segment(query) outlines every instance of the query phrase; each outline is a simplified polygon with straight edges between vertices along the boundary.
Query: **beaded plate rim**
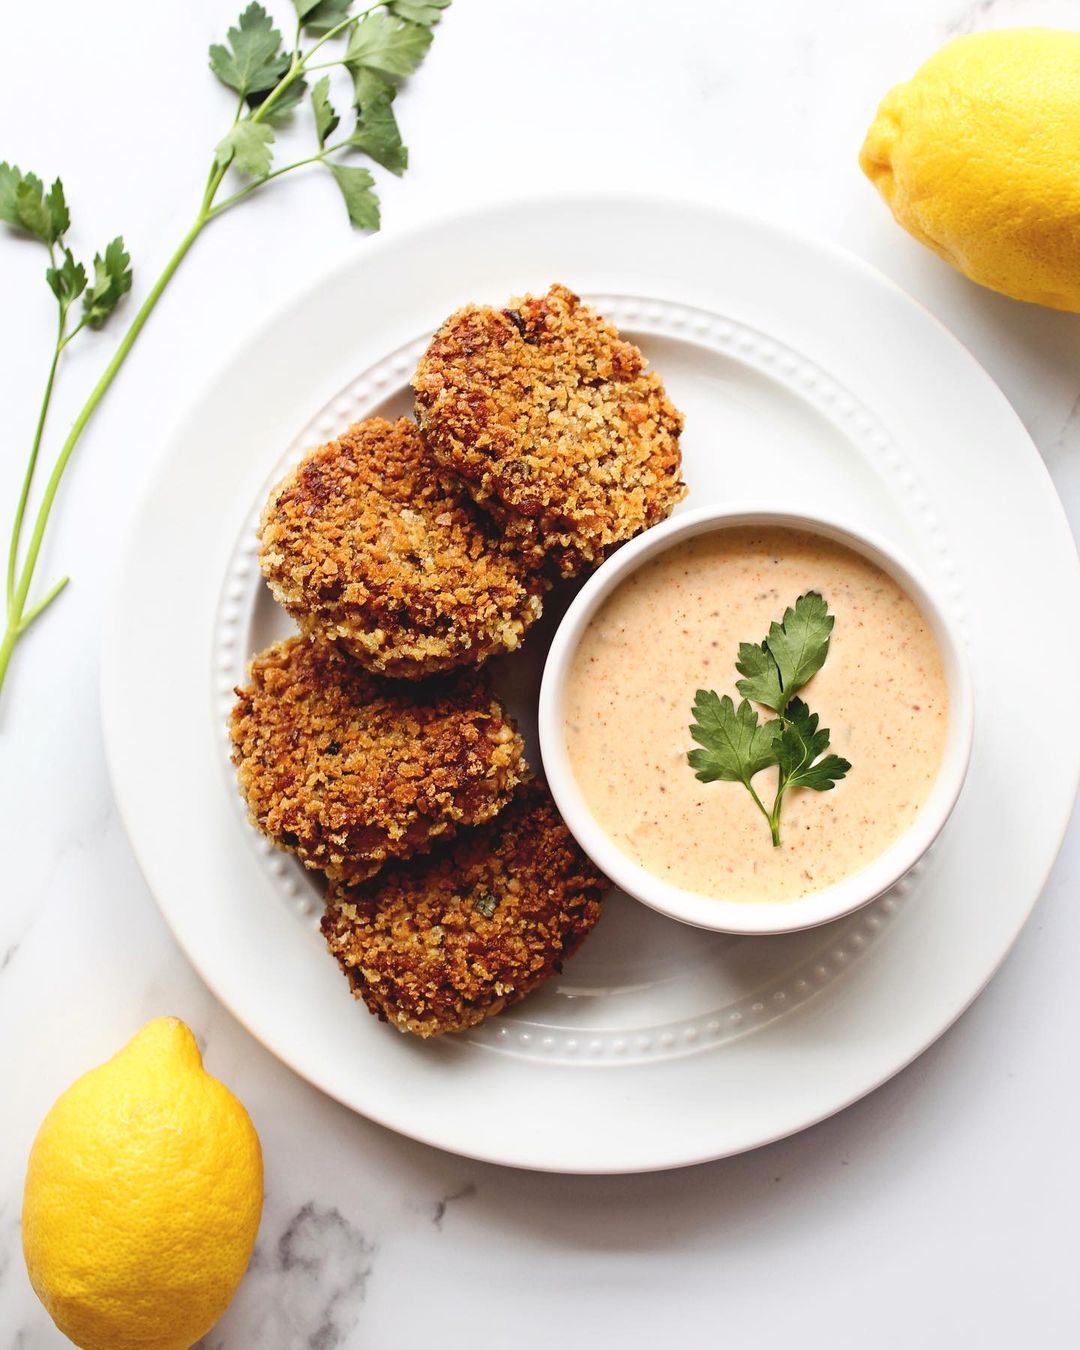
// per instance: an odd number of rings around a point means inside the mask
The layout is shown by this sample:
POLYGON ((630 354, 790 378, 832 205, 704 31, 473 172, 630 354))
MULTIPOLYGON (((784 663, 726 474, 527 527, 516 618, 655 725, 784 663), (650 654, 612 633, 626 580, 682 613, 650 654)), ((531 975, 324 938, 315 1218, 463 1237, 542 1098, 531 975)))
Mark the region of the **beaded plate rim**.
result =
MULTIPOLYGON (((678 1021, 631 1028, 566 1031, 527 1019, 528 1002, 459 1035, 455 1040, 489 1051, 556 1064, 630 1064, 700 1053, 769 1025, 815 998, 866 953, 898 917, 922 867, 922 863, 887 893, 845 920, 827 927, 821 948, 785 976, 719 1008, 678 1021)), ((738 362, 778 384, 819 413, 889 481, 908 518, 934 553, 934 566, 963 641, 968 641, 969 625, 962 575, 928 490, 888 430, 844 384, 796 349, 737 319, 688 305, 640 296, 592 293, 582 297, 631 339, 659 337, 683 341, 738 362)), ((275 893, 310 935, 318 934, 319 908, 310 876, 298 861, 283 854, 252 828, 234 782, 227 725, 236 685, 244 681, 250 655, 245 642, 263 583, 257 561, 256 528, 269 490, 311 447, 332 438, 351 423, 372 415, 379 405, 403 388, 430 340, 430 332, 403 345, 361 373, 308 420, 267 474, 234 544, 219 595, 214 622, 211 663, 220 755, 240 825, 275 893)))

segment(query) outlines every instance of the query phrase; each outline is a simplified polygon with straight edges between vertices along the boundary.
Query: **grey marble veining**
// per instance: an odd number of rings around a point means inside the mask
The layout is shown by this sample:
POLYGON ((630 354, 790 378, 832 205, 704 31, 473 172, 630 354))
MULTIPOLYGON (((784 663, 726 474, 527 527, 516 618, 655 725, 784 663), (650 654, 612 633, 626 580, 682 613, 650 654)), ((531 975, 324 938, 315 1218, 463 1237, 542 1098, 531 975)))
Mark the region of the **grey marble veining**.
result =
POLYGON ((443 1196, 435 1202, 432 1212, 432 1222, 436 1229, 441 1232, 447 1212, 449 1206, 463 1200, 466 1200, 476 1195, 476 1186, 472 1182, 459 1189, 443 1196))
MULTIPOLYGON (((331 1350, 349 1343, 359 1324, 360 1313, 377 1254, 376 1245, 336 1207, 322 1207, 311 1201, 300 1207, 274 1241, 259 1240, 243 1294, 251 1309, 247 1334, 264 1350, 291 1350, 299 1345, 315 1350, 331 1350)), ((203 1350, 227 1350, 228 1342, 213 1333, 202 1341, 203 1350)))

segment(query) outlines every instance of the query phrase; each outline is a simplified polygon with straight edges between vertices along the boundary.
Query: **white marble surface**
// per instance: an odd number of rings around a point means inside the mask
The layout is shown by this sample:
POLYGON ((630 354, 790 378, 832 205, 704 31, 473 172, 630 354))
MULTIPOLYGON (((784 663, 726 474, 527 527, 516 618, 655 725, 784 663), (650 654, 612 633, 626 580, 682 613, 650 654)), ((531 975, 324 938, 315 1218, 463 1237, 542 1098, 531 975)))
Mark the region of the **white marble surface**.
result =
MULTIPOLYGON (((1075 953, 1080 950, 1080 830, 1074 827, 1033 920, 989 991, 939 1044, 874 1096, 817 1128, 751 1155, 679 1173, 618 1179, 545 1178, 469 1163, 395 1137, 324 1099, 263 1052, 212 998, 171 940, 138 872, 111 801, 98 729, 96 664, 103 597, 120 539, 165 436, 188 396, 284 295, 364 241, 349 234, 329 182, 296 179, 212 229, 183 269, 82 445, 64 491, 41 579, 70 568, 74 585, 19 655, 0 712, 0 1083, 0 1344, 30 1350, 66 1345, 33 1297, 20 1258, 18 1216, 25 1155, 40 1118, 60 1089, 160 1012, 185 1017, 205 1043, 207 1064, 248 1103, 265 1145, 268 1197, 254 1266, 207 1350, 498 1344, 866 1347, 1063 1344, 1080 1315, 1075 1274, 1078 1085, 1075 953)), ((467 204, 557 187, 635 185, 725 201, 848 246, 903 284, 970 345, 1015 404, 1046 459, 1075 525, 1080 519, 1080 320, 1013 304, 969 285, 898 231, 855 166, 856 151, 879 96, 954 32, 1021 23, 1075 24, 1070 0, 795 0, 649 3, 645 0, 457 0, 426 68, 398 105, 415 167, 384 189, 386 230, 467 204)), ((143 292, 188 218, 228 104, 205 71, 205 49, 235 15, 226 0, 114 0, 109 9, 58 0, 5 13, 6 76, 0 88, 0 154, 65 180, 83 250, 123 229, 143 292)), ((0 502, 13 502, 52 325, 36 255, 0 240, 4 314, 0 502)), ((52 431, 62 429, 116 334, 86 343, 65 369, 52 431)), ((1023 527, 1001 502, 1003 546, 1022 546, 1023 527)))

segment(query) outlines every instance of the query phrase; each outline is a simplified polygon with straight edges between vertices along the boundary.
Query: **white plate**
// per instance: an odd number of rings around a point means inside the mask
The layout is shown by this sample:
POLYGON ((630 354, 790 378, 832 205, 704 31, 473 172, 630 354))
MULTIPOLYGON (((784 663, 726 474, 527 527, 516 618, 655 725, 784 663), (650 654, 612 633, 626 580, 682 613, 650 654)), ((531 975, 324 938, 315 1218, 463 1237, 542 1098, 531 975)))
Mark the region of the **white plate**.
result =
MULTIPOLYGON (((1080 567, 1062 511, 1035 449, 1003 396, 963 348, 920 307, 855 259, 735 215, 654 200, 552 199, 456 219, 437 227, 372 241, 254 336, 197 402, 164 455, 129 540, 106 628, 102 683, 106 741, 118 801, 148 882, 183 948, 217 995, 263 1043, 322 1090, 393 1129, 465 1155, 549 1171, 612 1172, 670 1167, 730 1154, 797 1130, 845 1106, 903 1067, 948 1026, 987 982, 1031 910, 1059 846, 1080 770, 1078 723, 1062 718, 1039 741, 1038 792, 1014 793, 1014 748, 999 731, 1031 688, 1031 656, 1056 618, 1080 608, 1080 567), (355 1004, 316 932, 316 891, 291 860, 267 852, 244 821, 226 763, 224 719, 246 657, 289 627, 258 582, 252 526, 268 482, 304 448, 366 413, 407 408, 406 380, 427 333, 458 304, 540 289, 556 278, 584 293, 643 346, 686 415, 685 468, 693 505, 751 496, 794 508, 840 512, 894 541, 936 578, 967 636, 980 717, 969 780, 948 829, 914 876, 867 910, 829 927, 777 938, 731 938, 681 927, 622 897, 613 897, 602 923, 559 981, 471 1034, 424 1043, 397 1035, 355 1004)), ((499 674, 530 720, 550 621, 499 674)), ((1066 669, 1080 661, 1073 629, 1058 629, 1056 662, 1066 669)))

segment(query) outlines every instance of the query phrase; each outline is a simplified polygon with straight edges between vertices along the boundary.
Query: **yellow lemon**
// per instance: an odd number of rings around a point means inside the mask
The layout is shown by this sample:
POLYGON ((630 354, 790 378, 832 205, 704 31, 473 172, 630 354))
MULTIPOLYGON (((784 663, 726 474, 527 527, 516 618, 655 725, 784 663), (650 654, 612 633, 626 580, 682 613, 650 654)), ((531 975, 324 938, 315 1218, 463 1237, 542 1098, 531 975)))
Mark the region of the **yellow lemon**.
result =
POLYGON ((45 1118, 32 1147, 25 1187, 22 1220, 24 1254, 33 1287, 61 1331, 84 1350, 186 1350, 213 1325, 227 1306, 249 1263, 261 1214, 263 1174, 260 1145, 247 1111, 223 1084, 205 1072, 191 1030, 173 1017, 151 1021, 111 1060, 81 1077, 60 1096, 45 1118))
POLYGON ((1080 311, 1080 32, 1035 28, 987 32, 954 39, 921 67, 910 81, 894 88, 885 96, 863 146, 859 162, 904 228, 971 279, 1015 298, 1069 311, 1080 311))

